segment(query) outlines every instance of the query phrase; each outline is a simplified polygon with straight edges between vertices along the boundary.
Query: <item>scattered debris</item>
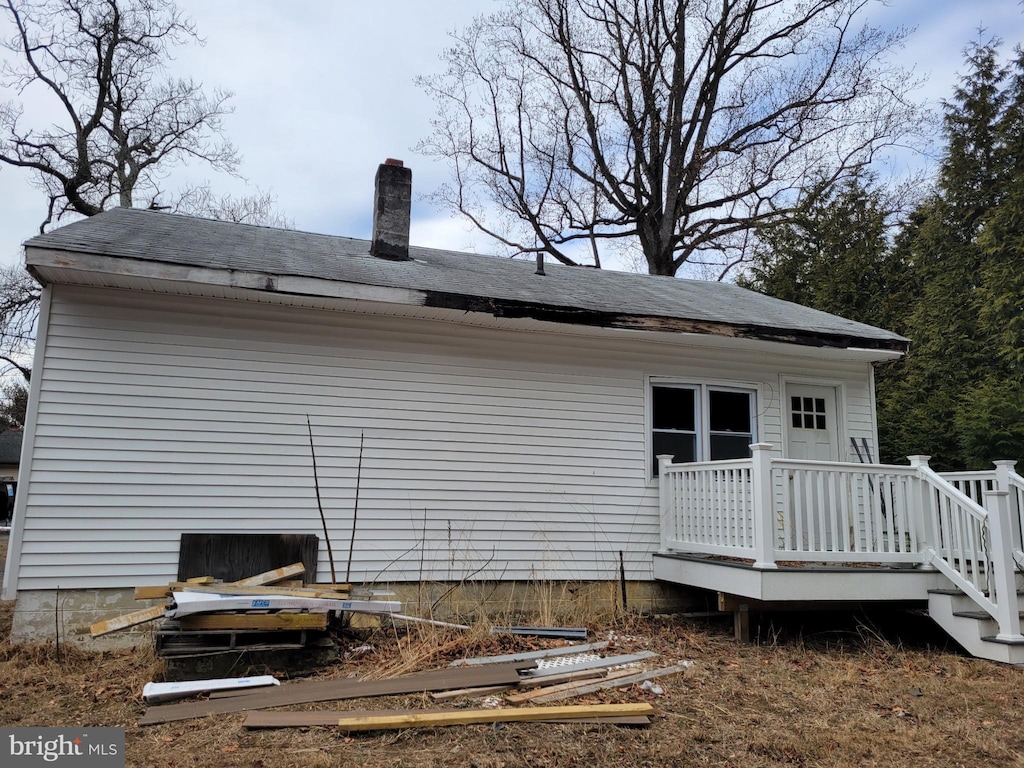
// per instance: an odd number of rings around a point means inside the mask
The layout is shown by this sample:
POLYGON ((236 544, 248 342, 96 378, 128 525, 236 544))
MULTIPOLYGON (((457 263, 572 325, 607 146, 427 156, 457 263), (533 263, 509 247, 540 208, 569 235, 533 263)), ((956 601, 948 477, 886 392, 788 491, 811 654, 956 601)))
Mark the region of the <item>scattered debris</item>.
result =
POLYGON ((615 667, 638 662, 651 658, 658 657, 657 653, 650 651, 645 651, 634 654, 628 654, 601 658, 584 656, 577 659, 559 659, 557 663, 549 659, 544 659, 538 662, 537 668, 529 671, 526 675, 537 678, 545 677, 563 672, 615 667))
POLYGON ((520 670, 526 667, 526 661, 461 668, 433 670, 390 679, 369 681, 348 679, 299 681, 286 684, 272 690, 261 690, 205 701, 169 704, 150 708, 139 722, 141 726, 219 714, 324 701, 426 692, 493 685, 511 685, 518 682, 520 670))
POLYGON ((635 683, 683 672, 692 665, 692 662, 686 661, 676 665, 660 669, 648 671, 624 677, 599 681, 568 691, 553 692, 537 696, 533 700, 538 703, 548 703, 561 700, 569 697, 588 694, 604 689, 624 687, 635 683))

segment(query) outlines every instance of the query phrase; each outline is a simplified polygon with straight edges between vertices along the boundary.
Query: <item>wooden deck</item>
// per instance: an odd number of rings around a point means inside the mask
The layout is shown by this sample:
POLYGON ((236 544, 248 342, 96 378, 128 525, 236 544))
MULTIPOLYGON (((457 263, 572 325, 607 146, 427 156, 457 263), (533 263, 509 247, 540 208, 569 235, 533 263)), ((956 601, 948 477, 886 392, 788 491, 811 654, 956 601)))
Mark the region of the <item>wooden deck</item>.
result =
POLYGON ((680 464, 659 456, 662 544, 652 563, 656 579, 714 591, 741 600, 778 604, 915 602, 927 606, 937 622, 973 653, 995 644, 1018 648, 1008 654, 1004 647, 988 657, 1024 663, 1024 638, 1020 616, 1024 563, 1024 479, 1014 471, 1014 461, 997 461, 994 471, 940 475, 929 469, 926 456, 911 457, 911 466, 818 462, 772 457, 770 445, 756 444, 751 459, 680 464), (979 635, 975 625, 961 627, 961 619, 983 617, 989 636, 979 635))

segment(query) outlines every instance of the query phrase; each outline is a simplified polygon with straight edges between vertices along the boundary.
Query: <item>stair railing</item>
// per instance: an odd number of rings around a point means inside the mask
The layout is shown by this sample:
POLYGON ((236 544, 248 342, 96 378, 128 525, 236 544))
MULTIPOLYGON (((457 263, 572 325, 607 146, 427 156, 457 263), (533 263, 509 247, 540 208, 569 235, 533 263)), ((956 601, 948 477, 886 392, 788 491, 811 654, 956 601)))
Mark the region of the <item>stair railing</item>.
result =
POLYGON ((998 640, 1024 640, 1020 630, 1018 597, 1016 589, 1014 552, 1015 534, 1010 512, 1010 491, 997 482, 996 489, 984 491, 985 507, 957 489, 929 467, 927 456, 911 456, 910 460, 922 482, 921 507, 929 543, 928 563, 940 571, 999 624, 998 640))

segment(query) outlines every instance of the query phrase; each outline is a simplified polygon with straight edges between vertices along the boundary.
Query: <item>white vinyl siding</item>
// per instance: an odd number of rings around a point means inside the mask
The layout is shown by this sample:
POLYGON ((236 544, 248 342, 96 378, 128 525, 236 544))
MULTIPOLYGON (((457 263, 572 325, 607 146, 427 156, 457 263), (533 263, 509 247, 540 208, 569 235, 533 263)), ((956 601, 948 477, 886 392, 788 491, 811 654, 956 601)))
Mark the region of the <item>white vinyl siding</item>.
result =
MULTIPOLYGON (((651 377, 757 384, 758 439, 781 447, 780 377, 821 375, 813 358, 687 346, 674 336, 660 341, 491 330, 443 322, 55 286, 39 383, 38 414, 26 493, 18 589, 113 587, 163 583, 175 576, 179 535, 183 532, 289 532, 321 535, 320 579, 329 574, 313 483, 306 415, 312 420, 323 507, 328 518, 339 579, 345 575, 361 431, 365 434, 352 581, 617 578, 618 550, 624 550, 628 578, 648 579, 659 540, 657 486, 649 481, 645 405, 651 377)), ((850 421, 850 435, 872 436, 868 363, 827 362, 827 376, 843 380, 849 407, 861 410, 850 421)))

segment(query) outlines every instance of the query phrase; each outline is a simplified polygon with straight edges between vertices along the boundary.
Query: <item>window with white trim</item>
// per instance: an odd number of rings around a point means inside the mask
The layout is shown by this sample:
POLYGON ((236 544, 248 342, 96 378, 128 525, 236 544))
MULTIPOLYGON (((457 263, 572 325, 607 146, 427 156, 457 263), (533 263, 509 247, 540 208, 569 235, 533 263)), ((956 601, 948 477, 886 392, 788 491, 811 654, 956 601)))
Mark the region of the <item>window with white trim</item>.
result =
POLYGON ((687 462, 751 457, 750 444, 756 442, 755 390, 703 384, 659 384, 651 385, 651 442, 653 474, 658 475, 657 455, 671 454, 674 462, 687 462))

